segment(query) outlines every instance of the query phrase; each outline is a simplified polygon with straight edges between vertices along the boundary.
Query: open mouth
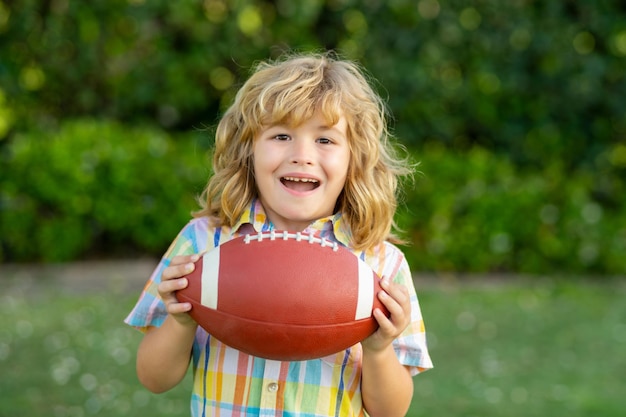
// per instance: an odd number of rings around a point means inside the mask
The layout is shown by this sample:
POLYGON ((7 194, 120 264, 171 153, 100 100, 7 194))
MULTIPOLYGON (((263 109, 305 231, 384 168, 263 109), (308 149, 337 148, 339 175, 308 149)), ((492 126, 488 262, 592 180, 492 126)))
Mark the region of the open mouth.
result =
POLYGON ((288 177, 282 177, 280 180, 283 185, 288 188, 292 190, 299 191, 311 191, 319 187, 320 183, 318 180, 310 178, 288 177))

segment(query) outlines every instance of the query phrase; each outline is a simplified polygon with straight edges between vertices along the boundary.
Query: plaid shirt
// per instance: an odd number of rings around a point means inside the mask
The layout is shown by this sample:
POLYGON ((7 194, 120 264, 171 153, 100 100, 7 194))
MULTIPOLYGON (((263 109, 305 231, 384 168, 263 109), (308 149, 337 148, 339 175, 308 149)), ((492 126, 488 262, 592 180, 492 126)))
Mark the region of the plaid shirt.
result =
MULTIPOLYGON (((293 362, 283 362, 257 358, 226 346, 198 326, 192 351, 194 378, 191 406, 191 416, 297 416, 301 417, 354 416, 365 416, 360 390, 362 350, 360 343, 344 351, 321 359, 293 362)), ((152 326, 160 326, 168 315, 156 289, 163 270, 175 255, 201 253, 243 234, 272 230, 273 226, 267 218, 259 202, 255 200, 233 229, 224 227, 212 228, 206 218, 197 218, 188 223, 173 242, 147 283, 136 305, 125 322, 143 331, 152 326)), ((423 320, 408 265, 401 251, 389 243, 382 243, 373 253, 352 251, 373 268, 379 276, 393 277, 394 281, 405 285, 411 293, 412 318, 409 326, 393 345, 400 362, 409 367, 412 375, 432 367, 426 344, 423 320)), ((320 233, 322 237, 348 246, 351 237, 339 214, 316 221, 306 231, 320 233)))

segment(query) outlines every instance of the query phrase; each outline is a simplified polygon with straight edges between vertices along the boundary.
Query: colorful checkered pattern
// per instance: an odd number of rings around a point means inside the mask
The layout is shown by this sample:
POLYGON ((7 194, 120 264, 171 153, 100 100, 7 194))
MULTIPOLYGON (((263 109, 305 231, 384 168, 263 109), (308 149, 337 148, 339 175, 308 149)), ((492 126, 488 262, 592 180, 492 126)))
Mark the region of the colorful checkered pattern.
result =
MULTIPOLYGON (((296 416, 300 417, 365 416, 360 389, 362 348, 360 344, 334 355, 320 359, 300 362, 285 362, 266 360, 248 355, 226 346, 198 327, 192 353, 193 359, 194 382, 191 403, 191 416, 296 416)), ((180 232, 151 276, 135 307, 126 319, 126 323, 142 330, 162 324, 167 314, 156 288, 161 278, 161 274, 174 255, 201 253, 242 234, 271 230, 273 226, 269 222, 259 202, 255 200, 233 229, 211 227, 207 218, 194 219, 180 232)), ((392 277, 394 281, 407 286, 411 294, 412 322, 399 339, 394 340, 394 347, 400 362, 409 367, 413 375, 432 367, 426 344, 424 327, 420 309, 408 266, 401 251, 389 243, 383 243, 373 253, 354 252, 375 270, 379 276, 392 277)), ((312 223, 307 232, 314 231, 328 239, 348 246, 351 237, 338 214, 312 223)))

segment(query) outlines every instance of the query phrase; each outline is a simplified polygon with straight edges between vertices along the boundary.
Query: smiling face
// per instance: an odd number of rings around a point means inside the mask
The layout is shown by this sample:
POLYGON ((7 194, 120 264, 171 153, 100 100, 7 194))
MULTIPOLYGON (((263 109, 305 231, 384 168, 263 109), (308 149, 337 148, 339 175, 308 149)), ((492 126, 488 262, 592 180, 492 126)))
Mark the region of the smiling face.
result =
POLYGON ((350 155, 348 143, 346 118, 341 117, 335 125, 329 126, 320 112, 316 112, 311 118, 296 126, 274 125, 265 127, 256 135, 253 152, 254 164, 254 173, 259 197, 267 215, 277 229, 293 231, 302 231, 313 221, 333 214, 337 200, 345 185, 350 155))

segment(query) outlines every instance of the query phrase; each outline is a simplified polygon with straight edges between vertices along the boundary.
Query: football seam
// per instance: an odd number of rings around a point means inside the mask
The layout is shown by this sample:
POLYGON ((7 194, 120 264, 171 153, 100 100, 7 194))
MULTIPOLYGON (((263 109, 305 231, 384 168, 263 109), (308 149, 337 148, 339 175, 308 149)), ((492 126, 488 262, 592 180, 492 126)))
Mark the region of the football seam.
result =
POLYGON ((339 250, 339 245, 335 242, 329 240, 325 238, 319 238, 312 234, 299 232, 295 233, 290 233, 286 231, 275 231, 274 230, 265 233, 259 232, 256 234, 247 234, 244 238, 244 243, 248 244, 254 241, 261 242, 265 239, 276 240, 276 239, 287 240, 292 239, 298 242, 307 242, 311 244, 318 244, 322 247, 328 247, 335 251, 339 250))
POLYGON ((373 317, 369 317, 364 319, 335 323, 321 324, 306 324, 288 323, 257 320, 243 317, 224 312, 219 310, 214 310, 219 312, 221 315, 234 318, 241 321, 253 324, 262 324, 271 327, 286 327, 308 329, 314 330, 317 329, 322 329, 338 327, 351 327, 361 323, 367 324, 372 323, 373 317))
POLYGON ((369 321, 373 319, 373 315, 364 318, 334 323, 320 324, 306 324, 290 323, 286 322, 282 323, 278 323, 270 321, 260 320, 244 317, 225 311, 204 306, 196 300, 185 294, 178 294, 179 302, 188 302, 192 304, 192 308, 202 308, 215 311, 217 314, 242 320, 251 323, 255 323, 273 325, 283 325, 297 327, 325 328, 326 327, 350 325, 361 322, 369 321))

